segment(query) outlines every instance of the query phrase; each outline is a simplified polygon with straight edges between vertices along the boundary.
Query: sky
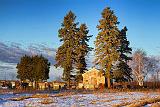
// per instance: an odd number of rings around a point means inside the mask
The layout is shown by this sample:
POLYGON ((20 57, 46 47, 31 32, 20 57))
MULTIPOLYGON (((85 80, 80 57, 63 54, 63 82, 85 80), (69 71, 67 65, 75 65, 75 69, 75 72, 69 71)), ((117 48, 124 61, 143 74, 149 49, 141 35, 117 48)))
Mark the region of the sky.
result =
POLYGON ((60 29, 63 19, 69 10, 73 11, 77 17, 76 21, 82 23, 86 23, 90 32, 89 33, 94 36, 90 41, 90 45, 94 48, 94 44, 95 38, 98 33, 96 26, 98 25, 98 21, 101 17, 102 10, 106 7, 110 7, 115 13, 120 23, 118 28, 122 29, 122 27, 127 26, 128 30, 128 38, 131 43, 131 47, 136 48, 142 48, 150 55, 159 55, 160 49, 159 45, 160 23, 159 19, 160 19, 160 0, 0 0, 0 41, 4 41, 4 42, 8 41, 22 43, 26 44, 33 43, 45 43, 54 48, 57 48, 60 44, 58 36, 58 29, 60 29))
MULTIPOLYGON (((94 47, 94 42, 98 31, 96 27, 99 23, 98 21, 101 19, 101 13, 105 7, 109 7, 114 11, 116 16, 117 16, 120 23, 118 26, 121 30, 125 25, 128 28, 127 37, 130 42, 130 46, 134 49, 141 48, 146 51, 147 55, 159 55, 160 53, 160 12, 159 14, 160 8, 160 0, 0 0, 0 46, 1 50, 0 55, 0 63, 11 63, 16 57, 10 54, 5 55, 4 52, 8 52, 9 47, 12 50, 17 50, 14 52, 20 56, 24 54, 25 52, 29 53, 29 49, 22 49, 25 47, 29 47, 33 44, 45 44, 48 48, 46 49, 51 49, 53 53, 49 55, 49 57, 54 56, 55 51, 60 45, 58 34, 58 29, 60 29, 64 17, 70 10, 75 13, 76 17, 76 22, 82 23, 86 23, 88 27, 89 33, 91 35, 93 35, 89 43, 90 46, 94 47)), ((40 47, 38 46, 36 49, 40 47)), ((14 51, 10 51, 11 53, 14 51)), ((39 49, 44 50, 45 49, 39 49)))

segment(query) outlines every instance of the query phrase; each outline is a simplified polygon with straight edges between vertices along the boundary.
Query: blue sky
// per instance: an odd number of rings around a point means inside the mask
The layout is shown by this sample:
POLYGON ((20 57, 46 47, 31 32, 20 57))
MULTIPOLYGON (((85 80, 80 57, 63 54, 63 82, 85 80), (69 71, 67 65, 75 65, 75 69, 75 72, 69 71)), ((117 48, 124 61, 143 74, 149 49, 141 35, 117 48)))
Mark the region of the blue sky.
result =
POLYGON ((142 48, 150 55, 159 55, 160 51, 160 12, 159 14, 160 8, 160 0, 0 0, 0 41, 5 42, 7 41, 20 43, 24 44, 37 43, 44 43, 48 45, 53 48, 57 48, 60 44, 59 39, 57 34, 64 16, 66 15, 69 10, 73 11, 77 17, 77 21, 81 23, 86 23, 90 32, 88 32, 94 36, 89 43, 94 48, 94 44, 93 42, 98 32, 96 27, 100 18, 101 18, 101 14, 102 10, 106 7, 111 7, 111 9, 115 11, 115 13, 118 17, 120 23, 119 27, 120 29, 126 25, 128 29, 128 38, 131 43, 131 47, 136 48, 142 48))

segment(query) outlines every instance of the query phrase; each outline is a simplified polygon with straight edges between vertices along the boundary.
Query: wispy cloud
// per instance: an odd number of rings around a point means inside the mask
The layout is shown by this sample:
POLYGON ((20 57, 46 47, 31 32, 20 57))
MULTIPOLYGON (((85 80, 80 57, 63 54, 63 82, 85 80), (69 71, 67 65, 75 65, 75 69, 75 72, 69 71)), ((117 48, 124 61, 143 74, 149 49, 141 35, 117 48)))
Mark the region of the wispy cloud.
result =
POLYGON ((10 44, 6 43, 0 42, 0 61, 10 63, 17 63, 21 60, 19 59, 26 54, 27 55, 38 55, 42 54, 43 55, 47 58, 48 58, 51 63, 53 64, 55 63, 54 58, 56 50, 56 49, 48 47, 46 46, 48 45, 42 44, 31 44, 28 46, 26 47, 28 48, 23 48, 23 45, 16 43, 8 43, 10 44))
MULTIPOLYGON (((31 44, 26 47, 25 47, 21 44, 12 42, 6 43, 0 42, 0 79, 16 79, 16 70, 17 72, 16 66, 18 62, 19 62, 21 57, 25 55, 41 55, 41 54, 48 59, 52 66, 50 70, 51 71, 50 75, 51 79, 58 78, 61 73, 62 72, 57 72, 54 76, 55 67, 54 69, 53 65, 55 62, 54 58, 56 51, 56 49, 48 47, 46 44, 31 44)), ((60 71, 62 71, 61 69, 60 71)))

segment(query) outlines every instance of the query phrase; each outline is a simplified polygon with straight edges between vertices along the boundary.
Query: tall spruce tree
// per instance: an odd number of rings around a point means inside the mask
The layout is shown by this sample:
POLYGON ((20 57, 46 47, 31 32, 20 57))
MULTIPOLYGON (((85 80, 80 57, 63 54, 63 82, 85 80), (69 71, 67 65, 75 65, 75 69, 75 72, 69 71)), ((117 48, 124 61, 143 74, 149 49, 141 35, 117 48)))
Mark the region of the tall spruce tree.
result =
POLYGON ((112 65, 118 60, 120 55, 117 49, 119 48, 120 42, 118 38, 119 34, 119 31, 117 26, 119 23, 116 16, 115 17, 114 11, 110 10, 110 8, 105 8, 102 13, 102 19, 99 20, 99 25, 97 27, 100 32, 98 34, 96 38, 95 44, 96 48, 95 47, 96 60, 95 58, 96 64, 98 64, 105 72, 106 70, 105 74, 107 78, 108 88, 112 87, 111 86, 111 75, 112 65))
POLYGON ((120 59, 125 61, 126 62, 132 59, 132 58, 127 55, 132 53, 132 48, 129 47, 130 43, 127 39, 127 34, 126 33, 128 29, 126 28, 128 27, 124 27, 120 32, 119 36, 120 42, 120 46, 118 50, 119 50, 120 54, 120 59))
POLYGON ((76 69, 78 70, 76 74, 76 80, 77 82, 82 81, 82 75, 85 71, 87 66, 86 62, 86 58, 85 58, 89 51, 90 51, 93 49, 86 43, 89 42, 90 37, 92 37, 92 35, 88 35, 89 30, 87 28, 86 24, 81 24, 78 30, 77 35, 78 41, 77 39, 76 54, 77 52, 76 57, 77 62, 76 65, 76 69))
POLYGON ((75 36, 77 32, 77 27, 78 23, 75 23, 75 21, 76 17, 73 12, 69 11, 69 12, 64 18, 63 22, 61 26, 62 28, 59 29, 58 35, 62 44, 58 49, 56 53, 56 62, 55 66, 58 67, 62 67, 64 69, 63 72, 63 76, 62 78, 63 80, 68 82, 68 87, 70 87, 70 82, 73 76, 72 73, 73 68, 73 64, 74 64, 76 59, 75 58, 75 46, 77 39, 76 37, 75 39, 75 36))
POLYGON ((120 32, 119 35, 120 45, 118 49, 118 50, 120 53, 120 57, 118 62, 114 70, 113 71, 113 77, 116 81, 117 82, 129 81, 132 80, 131 74, 132 70, 128 65, 129 64, 127 64, 130 59, 131 61, 131 57, 127 56, 132 53, 132 50, 129 46, 130 43, 127 39, 127 34, 126 36, 127 28, 128 27, 124 27, 120 32))

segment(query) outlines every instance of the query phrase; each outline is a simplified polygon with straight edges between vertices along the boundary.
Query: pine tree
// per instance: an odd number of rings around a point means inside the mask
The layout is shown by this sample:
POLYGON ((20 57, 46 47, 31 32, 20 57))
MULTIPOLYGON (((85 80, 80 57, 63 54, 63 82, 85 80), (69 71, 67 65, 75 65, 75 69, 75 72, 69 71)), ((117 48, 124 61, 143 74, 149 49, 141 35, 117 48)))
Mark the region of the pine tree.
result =
POLYGON ((22 57, 20 61, 20 63, 18 63, 16 68, 18 69, 17 74, 18 74, 17 77, 18 78, 22 80, 27 80, 27 79, 33 82, 34 81, 41 81, 49 79, 49 75, 50 63, 49 64, 48 59, 44 58, 42 55, 40 56, 37 55, 32 57, 30 56, 25 55, 25 56, 22 57))
POLYGON ((127 28, 125 27, 120 31, 119 35, 120 45, 118 51, 120 52, 120 56, 119 61, 116 66, 114 70, 113 71, 113 77, 116 81, 117 82, 128 81, 132 80, 131 74, 132 70, 128 65, 129 64, 127 64, 130 59, 131 61, 131 57, 127 56, 132 53, 132 50, 129 46, 130 42, 128 41, 126 36, 127 28))
POLYGON ((96 60, 95 60, 98 65, 105 71, 106 71, 105 74, 107 77, 108 84, 108 88, 112 87, 111 86, 111 75, 112 65, 116 62, 120 55, 118 51, 117 50, 120 44, 120 42, 118 38, 119 34, 119 31, 117 26, 119 23, 116 16, 115 17, 114 11, 110 10, 110 8, 105 8, 102 13, 102 19, 99 20, 99 25, 97 27, 100 32, 98 34, 96 38, 95 44, 96 48, 95 47, 96 60))
POLYGON ((33 77, 35 81, 41 81, 49 79, 49 75, 50 63, 49 64, 48 59, 44 58, 42 55, 40 56, 37 55, 32 57, 33 63, 32 61, 33 67, 33 69, 34 77, 33 77))
POLYGON ((132 79, 132 70, 129 66, 125 61, 120 60, 116 66, 114 70, 113 68, 113 77, 117 83, 118 82, 131 81, 132 79))
POLYGON ((33 81, 33 77, 32 79, 33 74, 32 69, 33 71, 32 58, 29 56, 26 55, 22 57, 19 63, 18 63, 16 68, 18 69, 17 74, 17 78, 23 80, 21 81, 28 79, 32 81, 33 81))
POLYGON ((73 65, 76 59, 75 58, 75 51, 74 47, 75 49, 76 40, 75 36, 77 32, 77 27, 78 23, 75 23, 76 16, 75 16, 73 12, 70 11, 64 18, 64 20, 61 26, 62 28, 59 29, 58 35, 59 37, 61 42, 63 42, 61 46, 58 49, 56 53, 56 62, 55 66, 58 67, 62 67, 64 69, 63 72, 63 80, 67 81, 68 83, 68 88, 70 85, 70 81, 72 77, 75 77, 72 75, 73 65))
POLYGON ((120 46, 118 50, 119 50, 120 54, 121 61, 122 60, 124 60, 126 62, 130 60, 132 60, 130 59, 132 58, 127 55, 132 53, 132 48, 129 47, 130 43, 127 39, 127 34, 126 36, 127 28, 128 27, 124 27, 120 32, 119 36, 120 42, 120 46))
POLYGON ((78 41, 77 39, 76 54, 77 52, 76 57, 76 61, 77 59, 76 66, 77 71, 78 69, 76 76, 76 80, 77 82, 82 81, 82 75, 85 71, 87 66, 86 62, 86 58, 85 58, 89 51, 90 51, 93 49, 86 43, 89 42, 90 37, 92 37, 92 35, 88 35, 89 30, 87 28, 86 24, 81 24, 78 30, 77 35, 78 41))

